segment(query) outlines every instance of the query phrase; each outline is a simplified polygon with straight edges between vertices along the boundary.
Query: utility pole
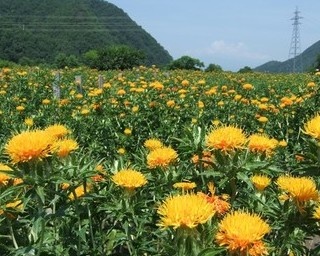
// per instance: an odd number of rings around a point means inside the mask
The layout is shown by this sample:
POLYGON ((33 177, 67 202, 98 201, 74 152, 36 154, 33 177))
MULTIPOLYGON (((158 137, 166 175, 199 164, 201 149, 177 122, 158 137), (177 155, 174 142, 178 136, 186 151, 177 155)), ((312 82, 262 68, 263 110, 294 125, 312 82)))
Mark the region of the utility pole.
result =
POLYGON ((293 73, 300 72, 302 71, 302 58, 300 54, 301 54, 300 35, 300 31, 299 26, 302 22, 298 21, 304 17, 299 16, 300 11, 298 11, 298 7, 296 7, 296 9, 294 13, 294 17, 290 19, 293 20, 293 28, 289 53, 289 59, 292 58, 292 69, 291 69, 293 73))

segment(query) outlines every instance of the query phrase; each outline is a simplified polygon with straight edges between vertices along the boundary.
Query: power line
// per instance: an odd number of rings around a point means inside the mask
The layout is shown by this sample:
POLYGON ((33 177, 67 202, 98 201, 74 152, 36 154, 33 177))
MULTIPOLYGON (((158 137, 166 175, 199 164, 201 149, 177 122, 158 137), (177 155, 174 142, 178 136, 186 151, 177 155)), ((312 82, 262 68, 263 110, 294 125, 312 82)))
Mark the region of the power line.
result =
POLYGON ((5 26, 5 25, 9 26, 12 25, 12 26, 21 24, 22 23, 23 23, 30 26, 36 25, 47 26, 93 26, 97 25, 112 26, 119 26, 124 27, 122 26, 130 27, 134 27, 137 25, 133 24, 128 24, 110 23, 100 23, 96 22, 86 23, 64 23, 52 23, 34 22, 30 23, 26 22, 0 22, 0 26, 5 26))
POLYGON ((121 16, 57 16, 21 15, 0 15, 0 30, 5 30, 7 31, 21 29, 24 31, 37 31, 41 32, 46 31, 88 31, 95 32, 118 31, 140 31, 142 26, 139 26, 133 21, 130 18, 121 16))
POLYGON ((73 19, 71 20, 78 19, 99 19, 108 20, 112 19, 121 20, 125 20, 132 21, 130 18, 122 16, 114 16, 116 15, 110 16, 104 16, 106 15, 100 16, 93 16, 95 15, 89 16, 75 16, 69 15, 69 16, 49 15, 48 16, 42 15, 4 15, 0 14, 0 18, 5 18, 3 19, 11 18, 20 19, 18 20, 30 18, 33 19, 38 18, 43 20, 44 19, 56 19, 60 20, 65 19, 73 19))

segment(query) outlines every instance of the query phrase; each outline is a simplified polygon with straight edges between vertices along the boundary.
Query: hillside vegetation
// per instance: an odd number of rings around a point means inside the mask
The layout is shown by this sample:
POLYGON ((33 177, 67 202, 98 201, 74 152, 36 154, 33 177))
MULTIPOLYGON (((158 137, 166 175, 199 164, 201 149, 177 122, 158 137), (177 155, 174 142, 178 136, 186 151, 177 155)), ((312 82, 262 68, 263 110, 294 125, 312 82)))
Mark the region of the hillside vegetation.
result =
POLYGON ((57 0, 53 1, 45 0, 14 0, 10 1, 4 0, 0 0, 0 59, 23 63, 52 63, 58 54, 74 55, 78 57, 91 50, 113 45, 127 45, 142 51, 146 54, 145 64, 165 65, 173 59, 168 52, 149 34, 143 28, 138 25, 121 9, 110 3, 100 0, 57 0))
MULTIPOLYGON (((309 47, 299 55, 296 58, 296 71, 301 72, 310 71, 310 69, 314 68, 314 66, 320 53, 320 40, 309 47)), ((294 59, 292 58, 285 61, 270 61, 255 68, 256 69, 253 70, 262 72, 279 73, 289 73, 293 71, 293 63, 294 59)))

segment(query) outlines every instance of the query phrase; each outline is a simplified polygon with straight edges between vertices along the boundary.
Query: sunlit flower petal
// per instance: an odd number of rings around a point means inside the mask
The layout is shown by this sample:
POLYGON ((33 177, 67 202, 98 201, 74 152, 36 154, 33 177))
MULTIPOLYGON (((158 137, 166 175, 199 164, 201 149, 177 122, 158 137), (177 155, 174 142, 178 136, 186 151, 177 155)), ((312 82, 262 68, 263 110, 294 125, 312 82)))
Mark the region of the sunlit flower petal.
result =
POLYGON ((232 126, 223 126, 212 130, 207 136, 206 139, 206 144, 209 149, 217 149, 226 152, 234 151, 234 150, 243 148, 246 141, 246 136, 243 131, 242 129, 232 126))
POLYGON ((265 154, 266 156, 270 156, 273 152, 276 147, 277 147, 278 143, 278 141, 274 139, 270 138, 265 135, 261 134, 254 134, 249 137, 248 148, 251 152, 256 153, 265 154))
POLYGON ((36 130, 32 131, 25 131, 19 134, 12 137, 9 141, 5 147, 5 151, 11 159, 13 163, 26 162, 37 160, 41 160, 49 156, 51 146, 55 139, 55 138, 46 132, 41 130, 36 130))
POLYGON ((150 152, 147 156, 147 163, 148 167, 152 169, 158 167, 166 167, 175 162, 176 161, 178 156, 176 151, 173 149, 169 147, 161 147, 163 148, 158 148, 150 152))
POLYGON ((149 150, 152 150, 163 147, 163 145, 161 141, 157 139, 153 138, 152 138, 150 139, 149 139, 144 142, 144 146, 149 150))
POLYGON ((316 139, 320 140, 320 115, 319 112, 316 116, 304 124, 304 133, 305 133, 310 136, 316 139))
POLYGON ((251 180, 256 189, 260 191, 263 191, 266 187, 270 185, 271 181, 272 180, 268 177, 264 175, 253 175, 251 178, 251 180))
POLYGON ((299 202, 305 202, 311 200, 317 200, 319 197, 318 193, 319 193, 316 188, 316 184, 314 180, 310 177, 300 177, 284 176, 280 176, 277 180, 277 182, 276 182, 280 189, 289 194, 288 195, 288 196, 299 202))
POLYGON ((186 194, 173 196, 168 197, 159 207, 157 212, 161 217, 160 221, 157 225, 163 228, 171 227, 176 228, 183 227, 193 228, 200 224, 207 222, 214 214, 212 207, 203 197, 193 194, 186 194))
POLYGON ((242 211, 236 211, 227 214, 219 224, 219 229, 216 238, 217 243, 221 246, 226 246, 229 251, 236 254, 241 255, 244 253, 249 252, 249 255, 267 255, 268 253, 261 240, 263 239, 264 235, 270 232, 270 228, 268 224, 258 215, 249 213, 242 211))
POLYGON ((124 169, 122 170, 121 170, 112 176, 112 181, 117 185, 126 189, 133 190, 140 187, 144 186, 147 182, 147 180, 145 176, 140 172, 135 170, 129 169, 124 169))
POLYGON ((45 131, 58 139, 62 138, 71 132, 69 130, 66 126, 58 124, 54 124, 47 127, 44 131, 45 131))

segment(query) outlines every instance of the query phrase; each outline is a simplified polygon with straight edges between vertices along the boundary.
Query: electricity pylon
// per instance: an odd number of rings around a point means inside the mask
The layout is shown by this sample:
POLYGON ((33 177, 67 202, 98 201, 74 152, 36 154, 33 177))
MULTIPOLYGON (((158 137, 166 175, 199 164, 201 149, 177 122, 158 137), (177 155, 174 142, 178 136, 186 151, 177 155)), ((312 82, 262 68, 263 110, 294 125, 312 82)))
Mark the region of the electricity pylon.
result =
POLYGON ((299 26, 302 22, 298 21, 304 17, 299 16, 300 11, 298 11, 298 7, 296 7, 296 9, 294 13, 294 17, 290 19, 293 20, 293 24, 292 22, 293 28, 291 42, 289 52, 289 59, 292 58, 292 66, 290 70, 294 73, 303 71, 301 52, 300 37, 300 31, 299 26))

